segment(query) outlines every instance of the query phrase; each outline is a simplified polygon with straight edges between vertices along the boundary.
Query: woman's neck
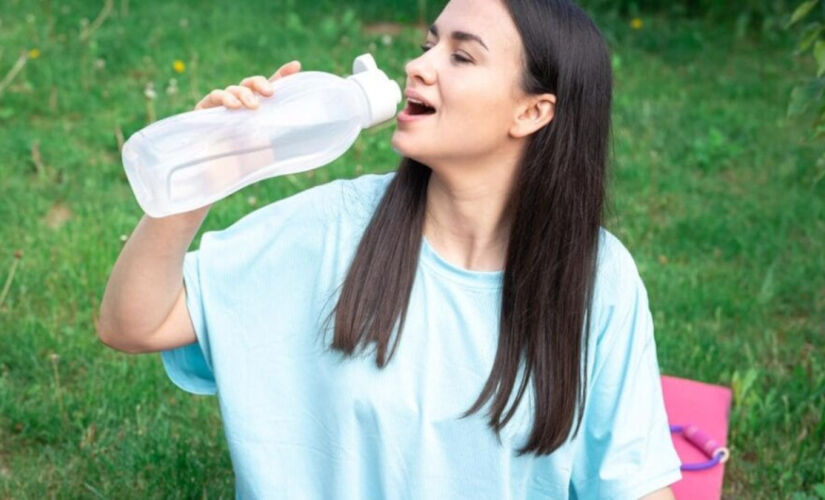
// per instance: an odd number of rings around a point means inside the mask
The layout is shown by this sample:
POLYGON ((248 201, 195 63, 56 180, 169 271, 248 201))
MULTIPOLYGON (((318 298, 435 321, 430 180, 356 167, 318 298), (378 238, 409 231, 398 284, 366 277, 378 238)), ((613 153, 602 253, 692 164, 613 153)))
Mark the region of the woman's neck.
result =
POLYGON ((509 182, 499 178, 463 178, 460 183, 453 179, 445 179, 433 171, 428 184, 424 230, 424 236, 437 253, 449 262, 468 270, 485 271, 504 270, 511 223, 503 214, 509 191, 509 182))

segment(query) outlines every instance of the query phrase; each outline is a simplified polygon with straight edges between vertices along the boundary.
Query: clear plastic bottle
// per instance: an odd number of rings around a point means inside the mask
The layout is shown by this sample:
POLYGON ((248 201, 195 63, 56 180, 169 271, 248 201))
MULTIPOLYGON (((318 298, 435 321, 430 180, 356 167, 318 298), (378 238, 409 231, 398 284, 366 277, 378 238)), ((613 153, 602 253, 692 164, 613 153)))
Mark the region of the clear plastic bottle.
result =
POLYGON ((273 82, 273 96, 260 98, 259 108, 231 110, 222 106, 178 114, 153 123, 130 136, 123 146, 122 158, 127 177, 138 202, 145 213, 156 218, 196 209, 221 199, 261 179, 314 169, 334 161, 350 148, 362 130, 382 123, 394 117, 401 99, 400 86, 378 69, 369 53, 356 57, 353 66, 353 75, 343 78, 329 73, 313 71, 295 73, 273 82))

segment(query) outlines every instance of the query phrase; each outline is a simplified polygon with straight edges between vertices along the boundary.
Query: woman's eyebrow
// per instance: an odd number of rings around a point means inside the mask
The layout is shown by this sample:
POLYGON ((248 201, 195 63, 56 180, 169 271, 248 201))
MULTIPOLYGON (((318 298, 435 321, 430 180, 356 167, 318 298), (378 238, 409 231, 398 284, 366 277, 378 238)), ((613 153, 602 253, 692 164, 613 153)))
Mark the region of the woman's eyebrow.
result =
MULTIPOLYGON (((489 51, 488 47, 486 45, 479 36, 467 32, 459 31, 453 31, 451 34, 451 38, 455 40, 468 41, 475 41, 482 45, 485 49, 489 51)), ((429 32, 438 38, 438 30, 435 24, 429 26, 429 32)))

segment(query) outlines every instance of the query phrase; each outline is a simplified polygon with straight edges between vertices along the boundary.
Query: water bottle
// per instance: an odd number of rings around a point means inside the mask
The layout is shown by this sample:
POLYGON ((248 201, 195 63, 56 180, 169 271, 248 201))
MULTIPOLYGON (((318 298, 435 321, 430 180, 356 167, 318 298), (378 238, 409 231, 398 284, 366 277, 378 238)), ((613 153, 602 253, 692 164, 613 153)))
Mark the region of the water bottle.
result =
POLYGON ((362 130, 394 118, 401 99, 401 88, 378 68, 372 56, 367 53, 354 58, 353 75, 343 78, 326 72, 310 71, 294 73, 272 83, 273 95, 260 98, 258 109, 231 110, 222 106, 182 113, 155 122, 133 134, 123 145, 122 158, 128 180, 139 204, 146 214, 156 218, 197 209, 221 199, 261 179, 309 170, 331 163, 349 149, 362 130))

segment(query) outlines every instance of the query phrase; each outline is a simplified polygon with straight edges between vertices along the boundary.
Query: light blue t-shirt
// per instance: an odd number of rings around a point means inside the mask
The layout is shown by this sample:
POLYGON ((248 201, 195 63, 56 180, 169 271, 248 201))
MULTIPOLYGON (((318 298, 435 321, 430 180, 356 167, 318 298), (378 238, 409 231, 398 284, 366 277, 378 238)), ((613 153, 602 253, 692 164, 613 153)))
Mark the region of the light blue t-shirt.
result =
POLYGON ((503 272, 472 272, 444 260, 424 239, 405 325, 395 355, 383 369, 376 368, 374 353, 348 358, 327 348, 331 328, 321 335, 322 322, 337 300, 346 271, 376 205, 396 172, 331 181, 262 207, 221 231, 204 232, 199 249, 186 254, 183 271, 187 302, 198 342, 162 353, 163 364, 173 383, 194 394, 217 394, 236 479, 238 498, 335 499, 635 499, 680 480, 680 462, 670 438, 647 294, 631 255, 615 236, 602 229, 587 370, 590 385, 580 433, 549 456, 515 455, 530 432, 533 409, 532 383, 517 412, 501 433, 501 446, 486 422, 486 408, 463 419, 458 417, 474 403, 490 372, 496 353, 503 272))

